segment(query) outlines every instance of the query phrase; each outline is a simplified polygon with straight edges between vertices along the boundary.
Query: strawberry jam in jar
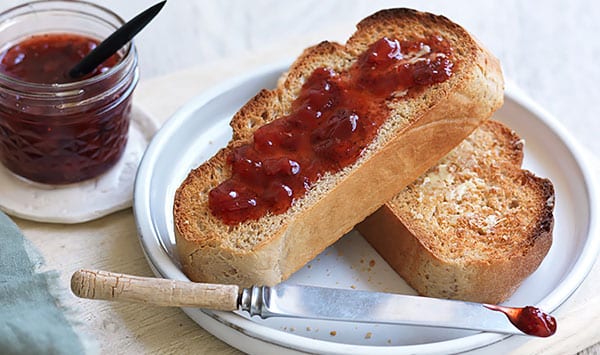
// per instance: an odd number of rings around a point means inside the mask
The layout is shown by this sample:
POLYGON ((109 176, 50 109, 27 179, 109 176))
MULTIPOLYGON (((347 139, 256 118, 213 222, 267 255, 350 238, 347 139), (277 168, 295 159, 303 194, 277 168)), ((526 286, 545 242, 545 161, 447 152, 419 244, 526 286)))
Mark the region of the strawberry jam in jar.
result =
POLYGON ((121 157, 126 146, 130 121, 132 94, 139 78, 137 54, 132 42, 128 44, 86 76, 74 79, 68 75, 69 70, 109 35, 125 22, 112 12, 94 4, 78 1, 37 1, 13 8, 0 15, 0 162, 16 175, 31 181, 48 184, 69 184, 96 177, 113 167, 121 157))

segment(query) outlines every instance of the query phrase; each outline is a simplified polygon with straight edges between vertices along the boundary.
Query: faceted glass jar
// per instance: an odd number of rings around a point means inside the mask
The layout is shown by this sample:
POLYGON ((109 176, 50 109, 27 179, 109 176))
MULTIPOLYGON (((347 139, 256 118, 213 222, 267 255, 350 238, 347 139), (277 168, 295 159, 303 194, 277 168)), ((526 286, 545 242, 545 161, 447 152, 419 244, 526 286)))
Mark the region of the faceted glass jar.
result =
MULTIPOLYGON (((13 173, 28 180, 48 184, 68 184, 96 177, 113 167, 121 157, 126 146, 130 121, 132 94, 139 78, 137 53, 131 42, 119 51, 121 60, 108 70, 90 78, 63 84, 42 84, 28 82, 0 73, 0 162, 13 173)), ((36 1, 13 8, 0 14, 0 53, 33 35, 68 33, 81 35, 102 41, 125 22, 119 16, 108 10, 95 4, 79 1, 36 1)))

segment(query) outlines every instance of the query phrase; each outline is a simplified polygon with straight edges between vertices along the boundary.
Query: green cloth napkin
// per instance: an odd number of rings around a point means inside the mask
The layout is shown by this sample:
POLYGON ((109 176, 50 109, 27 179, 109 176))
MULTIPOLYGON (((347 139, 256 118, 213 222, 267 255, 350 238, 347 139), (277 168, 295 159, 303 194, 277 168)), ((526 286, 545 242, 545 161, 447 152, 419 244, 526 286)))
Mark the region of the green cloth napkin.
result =
POLYGON ((57 304, 56 300, 49 291, 49 286, 56 282, 58 275, 54 272, 36 273, 36 266, 40 264, 38 260, 32 259, 28 252, 32 250, 16 225, 4 214, 0 211, 0 354, 81 354, 85 352, 82 343, 67 320, 63 311, 57 304))

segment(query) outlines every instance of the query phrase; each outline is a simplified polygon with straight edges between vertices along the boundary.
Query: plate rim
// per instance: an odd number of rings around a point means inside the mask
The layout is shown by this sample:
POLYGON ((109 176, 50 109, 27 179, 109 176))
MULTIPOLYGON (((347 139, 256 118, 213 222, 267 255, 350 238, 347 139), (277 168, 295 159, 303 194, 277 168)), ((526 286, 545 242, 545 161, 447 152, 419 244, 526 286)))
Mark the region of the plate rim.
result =
MULTIPOLYGON (((143 155, 135 179, 133 203, 133 211, 140 243, 145 256, 155 275, 166 279, 173 276, 164 270, 164 266, 156 265, 154 260, 159 257, 168 259, 175 268, 178 279, 189 280, 168 255, 160 241, 160 250, 153 250, 149 244, 155 239, 153 231, 154 224, 151 215, 148 189, 151 185, 152 175, 144 176, 144 172, 152 166, 160 152, 161 146, 165 144, 164 137, 169 137, 186 117, 212 100, 251 79, 275 72, 285 72, 291 63, 288 59, 261 66, 242 75, 234 77, 208 89, 186 102, 168 119, 154 136, 143 155), (143 219, 148 223, 140 223, 143 219)), ((511 337, 507 335, 484 332, 459 338, 423 344, 388 346, 374 346, 331 342, 288 333, 253 322, 232 312, 225 312, 183 308, 184 312, 200 326, 206 328, 195 319, 199 314, 208 317, 244 337, 248 337, 270 346, 279 351, 328 351, 344 353, 354 353, 368 350, 383 354, 403 352, 418 353, 433 353, 450 349, 454 352, 468 351, 484 347, 511 337), (264 333, 281 332, 281 337, 264 333), (230 317, 236 317, 237 322, 231 322, 230 317), (252 326, 252 331, 243 325, 247 324, 252 326), (291 347, 291 343, 298 344, 291 347), (307 343, 314 344, 307 347, 307 343)), ((590 215, 588 220, 587 237, 582 249, 588 251, 579 256, 568 274, 582 275, 576 279, 567 277, 559 284, 564 288, 567 283, 567 291, 559 292, 555 289, 548 293, 538 305, 543 308, 552 308, 550 312, 556 311, 580 286, 588 276, 600 251, 600 238, 589 237, 600 234, 600 226, 596 217, 598 213, 599 188, 592 177, 591 166, 583 160, 587 153, 555 117, 534 101, 512 81, 505 79, 505 96, 531 113, 554 133, 564 144, 583 177, 590 215), (543 307, 549 303, 554 303, 554 307, 543 307)), ((215 336, 235 347, 231 342, 216 334, 211 332, 215 336)))

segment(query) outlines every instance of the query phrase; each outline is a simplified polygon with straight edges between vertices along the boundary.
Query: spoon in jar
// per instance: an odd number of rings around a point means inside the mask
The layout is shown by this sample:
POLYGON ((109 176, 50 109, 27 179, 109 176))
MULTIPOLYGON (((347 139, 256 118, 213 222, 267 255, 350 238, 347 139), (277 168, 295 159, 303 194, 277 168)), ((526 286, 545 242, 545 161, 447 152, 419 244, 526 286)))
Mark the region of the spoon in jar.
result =
POLYGON ((68 73, 71 78, 80 78, 90 73, 99 65, 119 50, 145 27, 160 11, 167 1, 165 0, 152 6, 129 21, 119 28, 99 44, 76 65, 68 73))

